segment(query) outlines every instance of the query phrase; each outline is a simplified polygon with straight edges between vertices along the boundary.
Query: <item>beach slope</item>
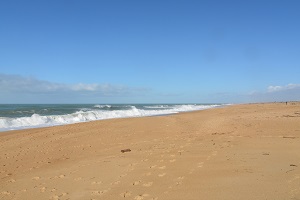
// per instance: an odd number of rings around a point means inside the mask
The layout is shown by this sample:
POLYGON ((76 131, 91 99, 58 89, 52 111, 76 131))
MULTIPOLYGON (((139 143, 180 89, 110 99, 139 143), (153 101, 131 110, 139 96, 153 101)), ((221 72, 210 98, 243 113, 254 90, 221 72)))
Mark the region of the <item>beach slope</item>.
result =
POLYGON ((272 200, 293 199, 300 199, 300 102, 289 102, 288 105, 282 103, 235 105, 194 112, 165 116, 105 120, 61 126, 5 132, 0 133, 0 199, 71 199, 114 199, 155 200, 210 199, 239 200, 268 199, 272 200))

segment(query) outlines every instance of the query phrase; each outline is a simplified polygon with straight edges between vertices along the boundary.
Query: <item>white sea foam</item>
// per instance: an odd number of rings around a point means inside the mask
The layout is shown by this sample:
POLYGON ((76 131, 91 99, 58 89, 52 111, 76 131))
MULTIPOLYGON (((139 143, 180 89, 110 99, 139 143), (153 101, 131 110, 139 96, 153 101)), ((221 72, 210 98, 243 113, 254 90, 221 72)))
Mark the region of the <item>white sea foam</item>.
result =
MULTIPOLYGON (((159 115, 172 114, 180 112, 185 112, 190 111, 201 110, 216 107, 221 105, 173 105, 168 107, 163 107, 164 109, 157 109, 162 107, 158 106, 153 106, 151 110, 139 109, 134 106, 131 106, 131 109, 121 110, 105 110, 93 109, 95 110, 81 109, 81 110, 71 114, 42 116, 43 115, 33 114, 32 116, 28 117, 11 118, 5 117, 0 118, 0 131, 31 128, 38 127, 42 127, 60 125, 99 120, 117 118, 139 117, 159 115)), ((108 107, 110 105, 104 105, 108 107)))
POLYGON ((170 108, 170 106, 168 105, 152 105, 154 106, 150 105, 152 106, 144 106, 144 108, 153 109, 163 109, 170 108))
POLYGON ((96 105, 93 107, 98 108, 111 108, 111 105, 96 105))

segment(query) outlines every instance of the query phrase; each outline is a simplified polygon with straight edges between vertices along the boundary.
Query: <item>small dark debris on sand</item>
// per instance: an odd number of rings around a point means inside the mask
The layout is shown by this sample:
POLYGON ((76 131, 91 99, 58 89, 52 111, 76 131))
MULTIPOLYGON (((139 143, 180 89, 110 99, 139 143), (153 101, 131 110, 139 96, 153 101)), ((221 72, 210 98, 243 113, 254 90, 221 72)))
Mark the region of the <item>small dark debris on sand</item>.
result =
POLYGON ((132 150, 130 149, 125 149, 121 150, 122 153, 129 152, 132 150))
POLYGON ((295 139, 297 137, 293 136, 283 136, 283 138, 295 139))

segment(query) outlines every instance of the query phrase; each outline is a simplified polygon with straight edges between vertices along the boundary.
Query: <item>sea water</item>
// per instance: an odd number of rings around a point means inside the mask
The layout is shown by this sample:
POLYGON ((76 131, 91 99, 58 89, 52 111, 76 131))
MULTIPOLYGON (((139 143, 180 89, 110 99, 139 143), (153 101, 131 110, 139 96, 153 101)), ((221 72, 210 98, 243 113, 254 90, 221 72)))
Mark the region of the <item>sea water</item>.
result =
POLYGON ((193 111, 207 109, 215 107, 222 106, 221 104, 0 104, 0 131, 4 131, 29 128, 53 126, 98 120, 117 118, 139 117, 160 115, 175 114, 175 113, 193 111))

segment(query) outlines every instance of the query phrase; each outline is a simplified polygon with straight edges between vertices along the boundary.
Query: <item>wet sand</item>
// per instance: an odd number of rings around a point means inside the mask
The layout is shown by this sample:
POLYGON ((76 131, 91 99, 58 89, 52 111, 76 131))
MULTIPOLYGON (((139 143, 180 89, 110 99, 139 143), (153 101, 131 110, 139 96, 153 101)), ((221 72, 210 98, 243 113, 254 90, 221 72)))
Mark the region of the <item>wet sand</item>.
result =
POLYGON ((112 199, 155 200, 210 199, 239 200, 268 199, 272 200, 293 199, 300 199, 300 102, 289 103, 279 103, 236 105, 200 111, 164 116, 107 120, 53 127, 4 132, 0 133, 0 199, 89 199, 112 199))

